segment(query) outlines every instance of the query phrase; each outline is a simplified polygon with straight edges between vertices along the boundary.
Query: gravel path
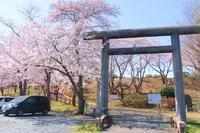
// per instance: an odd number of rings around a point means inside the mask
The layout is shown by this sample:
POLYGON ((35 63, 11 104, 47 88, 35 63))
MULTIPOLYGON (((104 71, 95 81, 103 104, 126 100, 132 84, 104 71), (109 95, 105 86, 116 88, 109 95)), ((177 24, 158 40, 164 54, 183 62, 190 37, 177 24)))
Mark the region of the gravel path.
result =
POLYGON ((117 126, 112 126, 111 128, 106 131, 102 132, 103 133, 175 133, 177 132, 173 129, 156 129, 142 128, 129 128, 117 126))
MULTIPOLYGON (((76 125, 80 125, 82 122, 82 116, 70 117, 63 116, 65 115, 61 113, 50 112, 48 116, 38 115, 33 116, 31 115, 26 115, 19 117, 12 116, 6 117, 2 115, 0 115, 0 133, 70 133, 70 126, 76 125)), ((170 124, 166 124, 166 120, 163 119, 163 118, 152 115, 147 114, 135 113, 129 111, 111 110, 110 112, 113 116, 114 122, 113 126, 105 131, 102 132, 105 133, 120 133, 124 132, 129 133, 147 133, 145 132, 152 133, 174 133, 175 131, 167 126, 170 124)), ((86 117, 85 120, 86 122, 91 123, 95 122, 95 119, 90 117, 86 117)))
POLYGON ((151 112, 144 113, 122 109, 113 109, 108 112, 112 115, 113 115, 113 120, 115 124, 105 132, 114 133, 123 133, 121 132, 130 133, 175 133, 178 131, 174 130, 176 129, 170 128, 169 122, 169 118, 164 118, 154 113, 149 113, 151 112))
POLYGON ((50 113, 50 114, 46 116, 40 115, 33 116, 29 115, 18 117, 13 116, 5 117, 2 115, 0 115, 0 133, 67 133, 69 132, 69 128, 67 126, 67 121, 68 121, 67 117, 63 117, 63 116, 57 113, 50 113))

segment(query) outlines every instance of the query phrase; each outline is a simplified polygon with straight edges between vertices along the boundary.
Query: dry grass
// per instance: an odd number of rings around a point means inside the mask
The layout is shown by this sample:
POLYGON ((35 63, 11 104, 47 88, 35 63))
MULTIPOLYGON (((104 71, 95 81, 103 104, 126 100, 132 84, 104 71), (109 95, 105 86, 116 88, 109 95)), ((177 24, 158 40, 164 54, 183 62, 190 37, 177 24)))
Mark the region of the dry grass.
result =
MULTIPOLYGON (((191 95, 194 104, 200 104, 200 82, 194 79, 185 78, 184 80, 185 94, 187 94, 191 95)), ((147 93, 154 92, 152 93, 160 92, 161 86, 162 88, 162 83, 161 78, 157 77, 153 78, 152 77, 148 78, 144 78, 144 81, 142 87, 142 91, 143 93, 147 93)), ((87 87, 87 91, 86 95, 89 99, 96 100, 96 81, 89 81, 90 84, 87 87)), ((129 84, 132 81, 128 78, 127 78, 122 81, 129 84)), ((116 104, 116 102, 112 102, 115 104, 116 104)))
MULTIPOLYGON (((4 90, 4 95, 7 96, 15 97, 19 96, 19 89, 16 90, 16 93, 13 88, 8 88, 4 90)), ((29 95, 44 95, 43 92, 43 90, 41 89, 28 88, 26 92, 27 93, 29 93, 29 95)), ((1 96, 1 92, 0 94, 1 96)))

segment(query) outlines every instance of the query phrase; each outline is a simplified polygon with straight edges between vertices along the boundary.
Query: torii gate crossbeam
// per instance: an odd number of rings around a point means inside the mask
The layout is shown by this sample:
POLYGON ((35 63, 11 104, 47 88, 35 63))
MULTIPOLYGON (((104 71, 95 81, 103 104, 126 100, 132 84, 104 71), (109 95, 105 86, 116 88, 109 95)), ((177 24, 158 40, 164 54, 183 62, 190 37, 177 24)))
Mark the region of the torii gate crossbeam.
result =
POLYGON ((115 30, 109 31, 93 32, 89 32, 84 34, 84 38, 85 40, 89 40, 102 39, 102 44, 103 42, 104 46, 102 49, 102 55, 101 60, 102 64, 101 71, 101 86, 99 94, 100 100, 98 106, 97 104, 97 109, 101 112, 107 112, 108 108, 108 86, 109 76, 108 72, 109 68, 109 55, 133 54, 143 54, 164 53, 172 53, 173 59, 174 78, 175 84, 175 91, 176 109, 176 113, 179 119, 182 121, 186 122, 186 111, 185 104, 184 89, 182 73, 182 62, 181 57, 180 42, 179 35, 195 34, 199 34, 200 32, 200 25, 195 26, 175 27, 150 28, 148 29, 131 29, 115 30), (171 45, 167 46, 142 47, 130 48, 109 48, 109 39, 129 38, 140 37, 155 37, 158 36, 171 36, 171 45))

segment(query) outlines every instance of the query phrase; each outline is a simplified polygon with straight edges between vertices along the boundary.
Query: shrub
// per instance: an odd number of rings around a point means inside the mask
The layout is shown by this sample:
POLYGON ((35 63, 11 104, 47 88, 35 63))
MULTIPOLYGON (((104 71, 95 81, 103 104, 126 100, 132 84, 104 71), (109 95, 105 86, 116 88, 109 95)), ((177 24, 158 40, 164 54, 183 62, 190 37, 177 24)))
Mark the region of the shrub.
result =
POLYGON ((169 97, 170 98, 166 98, 166 103, 168 108, 171 109, 175 109, 175 98, 169 97))
POLYGON ((200 104, 194 104, 193 107, 193 111, 198 112, 200 112, 200 104))
POLYGON ((153 90, 149 90, 149 94, 153 94, 155 92, 153 90))
POLYGON ((132 94, 130 95, 126 95, 122 101, 123 106, 127 107, 140 108, 147 108, 148 106, 148 99, 146 95, 138 94, 132 94))
POLYGON ((175 93, 174 88, 173 86, 166 85, 162 87, 160 93, 162 97, 175 97, 175 93))
POLYGON ((153 75, 153 78, 160 78, 162 76, 158 75, 153 75))
POLYGON ((152 78, 154 76, 152 74, 148 74, 147 73, 146 78, 152 78))

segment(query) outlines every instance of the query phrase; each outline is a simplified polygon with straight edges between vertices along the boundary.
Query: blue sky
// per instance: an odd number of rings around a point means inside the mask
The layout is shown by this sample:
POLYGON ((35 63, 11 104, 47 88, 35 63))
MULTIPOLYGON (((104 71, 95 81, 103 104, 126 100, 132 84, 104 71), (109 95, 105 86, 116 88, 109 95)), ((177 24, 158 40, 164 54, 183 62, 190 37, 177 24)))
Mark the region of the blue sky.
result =
MULTIPOLYGON (((183 20, 184 2, 186 0, 107 0, 109 3, 114 4, 120 8, 121 13, 117 19, 118 26, 121 28, 136 28, 153 27, 168 26, 172 26, 177 25, 177 23, 183 20)), ((7 1, 1 0, 2 1, 0 5, 0 15, 1 17, 14 19, 16 22, 20 23, 22 22, 22 18, 18 12, 16 11, 22 9, 31 3, 31 4, 39 6, 40 8, 43 12, 47 12, 49 7, 49 4, 58 0, 5 0, 7 1)))
POLYGON ((109 0, 110 2, 115 4, 120 7, 121 11, 121 15, 119 18, 119 23, 122 28, 136 28, 153 27, 168 26, 172 26, 177 25, 177 22, 182 21, 184 14, 183 16, 184 8, 184 0, 109 0))

